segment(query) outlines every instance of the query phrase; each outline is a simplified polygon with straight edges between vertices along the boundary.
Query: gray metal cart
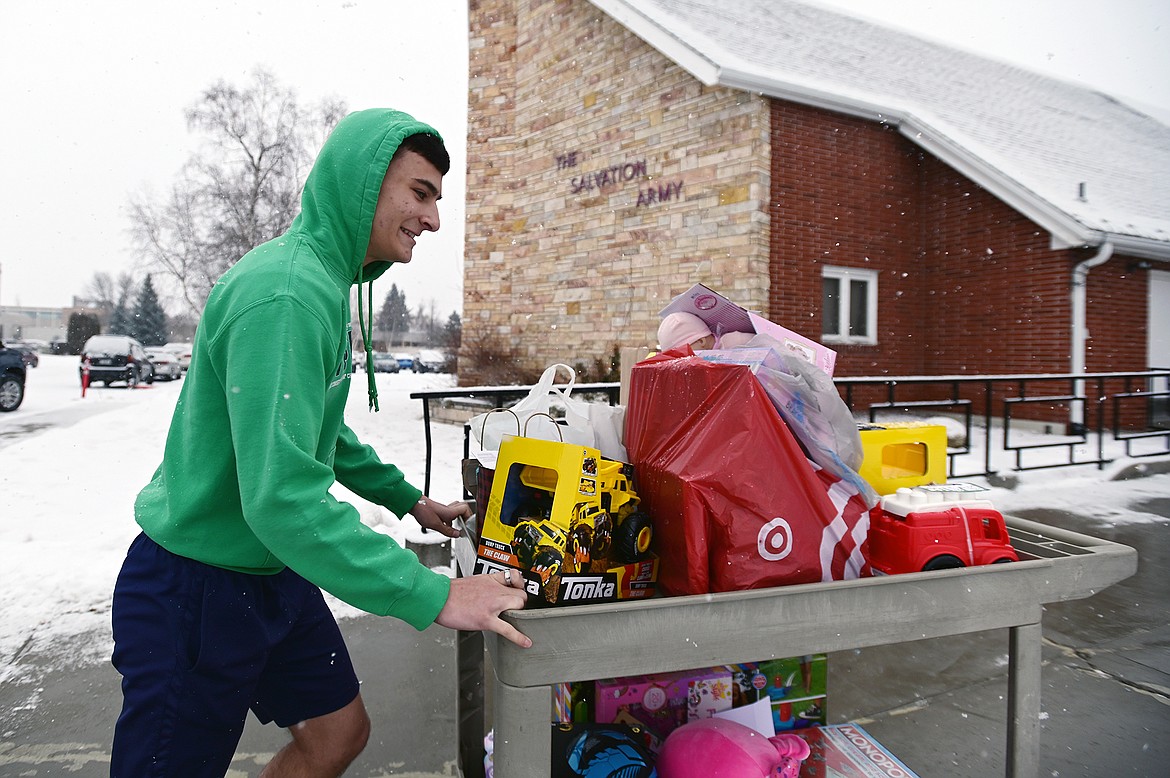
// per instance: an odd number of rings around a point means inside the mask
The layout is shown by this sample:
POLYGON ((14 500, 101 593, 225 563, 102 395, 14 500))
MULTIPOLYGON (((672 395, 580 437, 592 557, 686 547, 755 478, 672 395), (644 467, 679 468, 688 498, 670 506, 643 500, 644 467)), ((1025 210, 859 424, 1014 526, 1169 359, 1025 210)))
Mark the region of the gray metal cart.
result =
MULTIPOLYGON (((457 641, 459 766, 464 776, 482 776, 485 690, 491 701, 495 774, 504 778, 545 778, 551 761, 551 685, 563 681, 581 681, 853 649, 1002 628, 1009 629, 1006 775, 1018 778, 1039 776, 1042 609, 1043 604, 1084 598, 1132 575, 1137 568, 1137 552, 1130 547, 1008 516, 1009 533, 1022 561, 1017 563, 755 590, 609 604, 508 612, 504 618, 533 639, 533 648, 521 649, 491 633, 460 633, 457 641), (485 673, 485 645, 492 663, 485 673)), ((470 572, 475 552, 466 538, 455 547, 461 572, 470 572)))

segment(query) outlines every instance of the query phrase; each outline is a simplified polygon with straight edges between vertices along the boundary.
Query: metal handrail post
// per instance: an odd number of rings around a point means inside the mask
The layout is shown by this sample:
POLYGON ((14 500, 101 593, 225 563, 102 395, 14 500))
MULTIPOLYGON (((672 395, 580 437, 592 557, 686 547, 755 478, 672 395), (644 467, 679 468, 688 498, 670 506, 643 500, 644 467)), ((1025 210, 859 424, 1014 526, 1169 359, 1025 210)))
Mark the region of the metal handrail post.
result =
POLYGON ((985 441, 984 468, 985 472, 991 474, 991 451, 992 396, 993 386, 990 380, 984 381, 984 394, 985 398, 984 407, 984 419, 985 423, 984 432, 985 441))
POLYGON ((423 396, 423 416, 425 448, 425 459, 424 494, 430 495, 430 484, 431 480, 433 448, 432 441, 430 419, 430 405, 429 398, 423 396))

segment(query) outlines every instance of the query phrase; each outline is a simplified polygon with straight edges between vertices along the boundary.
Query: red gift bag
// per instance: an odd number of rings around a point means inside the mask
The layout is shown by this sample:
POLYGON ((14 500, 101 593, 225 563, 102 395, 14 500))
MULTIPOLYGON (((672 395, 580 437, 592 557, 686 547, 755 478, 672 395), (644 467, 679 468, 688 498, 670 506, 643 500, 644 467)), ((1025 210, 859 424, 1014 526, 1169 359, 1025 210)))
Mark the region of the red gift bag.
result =
POLYGON ((748 366, 710 363, 697 357, 668 352, 636 364, 632 370, 625 436, 628 450, 636 471, 638 492, 654 523, 656 549, 661 559, 659 585, 664 594, 682 595, 854 578, 870 575, 866 545, 870 509, 856 487, 816 466, 808 459, 748 366))

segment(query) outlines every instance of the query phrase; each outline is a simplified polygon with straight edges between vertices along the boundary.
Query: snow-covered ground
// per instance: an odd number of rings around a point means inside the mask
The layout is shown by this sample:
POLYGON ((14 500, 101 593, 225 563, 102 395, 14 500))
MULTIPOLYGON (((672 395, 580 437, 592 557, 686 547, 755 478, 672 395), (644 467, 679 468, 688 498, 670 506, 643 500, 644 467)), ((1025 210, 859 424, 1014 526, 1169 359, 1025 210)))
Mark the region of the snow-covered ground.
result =
MULTIPOLYGON (((82 399, 75 357, 42 355, 39 368, 29 369, 25 401, 17 411, 0 415, 0 683, 16 668, 15 658, 26 652, 47 651, 62 638, 92 632, 107 635, 112 586, 129 543, 138 532, 131 510, 136 495, 160 462, 168 424, 183 381, 159 382, 145 388, 91 387, 82 399)), ((402 469, 408 480, 422 488, 426 463, 421 401, 408 399, 412 391, 453 386, 454 376, 439 374, 378 374, 380 413, 368 413, 365 374, 356 375, 346 419, 360 438, 402 469)), ((448 502, 462 496, 458 459, 462 456, 462 429, 456 425, 435 425, 431 434, 436 453, 430 495, 448 502)), ((335 485, 335 495, 357 506, 364 522, 404 543, 439 540, 437 532, 424 535, 411 517, 403 520, 335 485)), ((90 640, 82 661, 108 658, 111 643, 90 640)), ((330 606, 342 618, 359 612, 333 599, 330 606)))
MULTIPOLYGON (((27 652, 48 652, 71 636, 90 635, 83 655, 71 654, 76 661, 103 661, 109 656, 109 605, 113 583, 127 546, 138 531, 132 517, 133 500, 160 460, 168 422, 182 383, 157 383, 146 389, 92 388, 81 398, 75 357, 43 356, 39 368, 30 370, 25 403, 16 413, 0 414, 0 683, 18 671, 16 659, 27 652)), ((1143 460, 1118 461, 1102 472, 1088 465, 1022 473, 1014 489, 993 488, 988 496, 1005 512, 1039 508, 1064 508, 1111 523, 1167 521, 1133 507, 1149 499, 1170 497, 1170 473, 1123 481, 1109 480, 1123 467, 1143 460)), ((421 401, 408 399, 412 391, 453 386, 450 375, 377 374, 381 413, 367 412, 364 374, 354 378, 347 419, 359 436, 403 470, 409 480, 422 487, 425 462, 421 401)), ((434 466, 430 496, 451 501, 461 494, 459 461, 462 455, 462 429, 458 425, 433 424, 434 466)), ((365 522, 401 542, 438 539, 434 532, 424 536, 410 517, 403 521, 336 486, 336 495, 357 505, 365 522)), ((330 603, 340 618, 359 613, 338 601, 330 603)))

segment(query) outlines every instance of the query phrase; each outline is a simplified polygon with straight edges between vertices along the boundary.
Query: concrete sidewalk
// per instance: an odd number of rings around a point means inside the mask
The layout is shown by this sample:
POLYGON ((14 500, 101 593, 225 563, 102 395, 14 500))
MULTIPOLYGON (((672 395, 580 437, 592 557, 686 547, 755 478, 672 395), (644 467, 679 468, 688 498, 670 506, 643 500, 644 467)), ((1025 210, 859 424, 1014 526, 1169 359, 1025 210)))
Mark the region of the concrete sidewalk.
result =
MULTIPOLYGON (((1065 778, 1168 775, 1170 760, 1170 581, 1166 574, 1170 551, 1167 539, 1170 499, 1162 498, 1139 507, 1162 521, 1111 527, 1108 522, 1061 511, 1019 512, 1021 517, 1135 547, 1140 561, 1137 574, 1088 599, 1055 604, 1045 607, 1041 711, 1041 775, 1065 778)), ((999 630, 968 636, 928 640, 832 655, 830 662, 830 715, 835 720, 856 720, 921 776, 970 776, 1004 775, 1007 687, 1007 631, 999 630)))
MULTIPOLYGON (((363 682, 362 691, 374 725, 368 748, 346 775, 433 778, 455 775, 455 684, 453 632, 434 626, 421 633, 396 620, 365 617, 340 622, 363 682)), ((53 656, 23 656, 21 679, 0 684, 0 776, 67 776, 89 778, 109 775, 109 748, 121 701, 118 675, 110 665, 68 668, 69 645, 53 656)), ((256 776, 274 753, 288 741, 287 732, 272 725, 263 726, 250 716, 229 777, 256 776)))
MULTIPOLYGON (((1138 574, 1088 599, 1049 606, 1045 611, 1041 738, 1041 774, 1063 778, 1166 775, 1170 756, 1170 545, 1166 541, 1170 516, 1170 499, 1162 498, 1141 507, 1153 517, 1149 523, 1118 526, 1065 512, 1039 511, 1022 514, 1026 518, 1132 546, 1140 553, 1138 574)), ((831 721, 857 721, 922 777, 984 778, 1005 773, 1007 632, 1000 630, 967 636, 926 640, 830 655, 829 714, 831 721)), ((363 694, 374 722, 370 745, 347 775, 434 778, 456 775, 455 675, 453 633, 435 626, 422 633, 394 620, 365 617, 341 622, 363 682, 363 694)), ((0 776, 72 776, 86 778, 108 775, 109 743, 120 700, 117 675, 109 665, 70 667, 71 646, 59 646, 54 655, 21 655, 18 679, 0 684, 0 776)), ((230 776, 253 776, 287 738, 284 731, 249 721, 230 776)))

